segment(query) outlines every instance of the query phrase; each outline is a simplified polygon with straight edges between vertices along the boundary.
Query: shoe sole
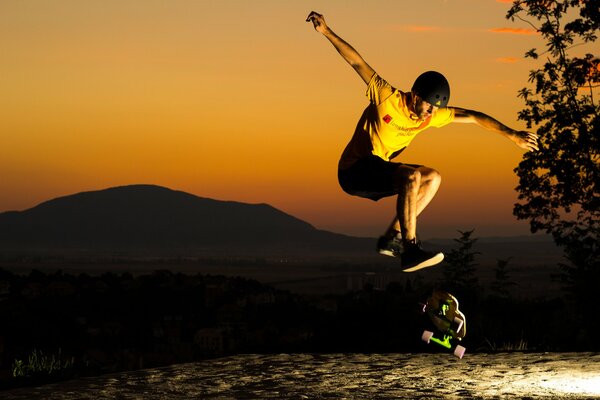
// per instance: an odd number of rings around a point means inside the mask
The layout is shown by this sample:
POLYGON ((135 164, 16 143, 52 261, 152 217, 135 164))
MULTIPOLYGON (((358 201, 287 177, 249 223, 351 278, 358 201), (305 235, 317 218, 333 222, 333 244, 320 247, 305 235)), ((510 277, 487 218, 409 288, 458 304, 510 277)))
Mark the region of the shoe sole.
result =
POLYGON ((444 254, 440 252, 441 253, 438 253, 433 257, 429 259, 425 260, 420 263, 405 269, 403 269, 403 272, 412 272, 429 267, 439 264, 444 258, 444 254))
POLYGON ((381 249, 377 251, 379 252, 378 253, 382 255, 392 257, 396 257, 396 256, 392 251, 388 250, 381 249))

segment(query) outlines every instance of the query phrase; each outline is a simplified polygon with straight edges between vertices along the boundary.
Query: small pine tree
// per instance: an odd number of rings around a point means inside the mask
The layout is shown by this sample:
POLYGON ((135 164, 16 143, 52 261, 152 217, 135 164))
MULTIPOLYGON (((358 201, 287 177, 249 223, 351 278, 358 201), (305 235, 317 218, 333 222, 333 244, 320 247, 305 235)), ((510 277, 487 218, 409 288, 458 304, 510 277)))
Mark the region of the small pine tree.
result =
POLYGON ((495 269, 495 280, 491 283, 490 287, 493 294, 498 297, 503 298, 508 298, 510 295, 510 288, 517 284, 509 279, 509 272, 507 267, 509 263, 510 259, 498 260, 497 265, 495 269))
POLYGON ((480 254, 472 249, 478 239, 472 237, 474 230, 464 232, 458 231, 461 235, 458 239, 453 240, 459 244, 457 249, 452 249, 446 257, 447 264, 444 269, 444 280, 443 284, 445 289, 459 297, 466 294, 474 294, 478 288, 478 280, 475 274, 477 266, 479 265, 476 261, 476 256, 480 254))

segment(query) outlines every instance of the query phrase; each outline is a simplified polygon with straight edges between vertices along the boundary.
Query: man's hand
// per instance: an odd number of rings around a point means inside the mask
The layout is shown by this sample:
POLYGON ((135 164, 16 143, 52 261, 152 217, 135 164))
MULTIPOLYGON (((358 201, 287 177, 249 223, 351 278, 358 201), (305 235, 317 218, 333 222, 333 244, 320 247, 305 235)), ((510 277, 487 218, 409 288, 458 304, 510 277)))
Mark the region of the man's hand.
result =
POLYGON ((518 146, 529 151, 539 151, 538 142, 538 135, 527 131, 518 131, 513 134, 512 139, 518 146))
POLYGON ((308 16, 306 20, 306 22, 312 22, 316 31, 323 33, 326 31, 327 27, 324 17, 320 14, 314 11, 312 11, 308 16))
POLYGON ((323 16, 313 10, 308 16, 306 20, 308 22, 312 22, 315 30, 321 33, 330 41, 346 62, 348 62, 359 75, 364 82, 368 84, 375 72, 365 61, 355 49, 336 34, 328 27, 323 16))

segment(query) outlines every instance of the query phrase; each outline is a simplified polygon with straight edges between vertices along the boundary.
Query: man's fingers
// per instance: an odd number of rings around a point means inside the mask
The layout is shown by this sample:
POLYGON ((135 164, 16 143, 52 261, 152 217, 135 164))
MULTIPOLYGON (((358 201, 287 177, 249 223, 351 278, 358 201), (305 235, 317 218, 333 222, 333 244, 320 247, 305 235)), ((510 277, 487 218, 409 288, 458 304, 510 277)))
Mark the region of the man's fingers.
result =
POLYGON ((539 136, 534 133, 526 131, 520 131, 518 136, 520 137, 520 141, 519 146, 529 151, 538 151, 539 149, 538 144, 538 140, 539 136))
POLYGON ((324 21, 322 15, 314 11, 312 11, 308 16, 306 21, 308 22, 312 22, 315 29, 321 26, 324 21))
POLYGON ((530 144, 530 145, 535 151, 539 150, 538 143, 538 135, 531 133, 530 132, 528 140, 530 144))
POLYGON ((306 22, 312 21, 314 22, 315 18, 319 17, 323 16, 322 15, 314 11, 312 11, 308 16, 306 20, 306 22))
POLYGON ((539 136, 536 134, 531 132, 525 131, 520 131, 523 142, 523 147, 530 151, 535 151, 539 150, 538 144, 538 140, 539 136))
POLYGON ((530 138, 528 141, 528 147, 530 151, 538 151, 539 149, 538 145, 537 144, 537 140, 530 138))

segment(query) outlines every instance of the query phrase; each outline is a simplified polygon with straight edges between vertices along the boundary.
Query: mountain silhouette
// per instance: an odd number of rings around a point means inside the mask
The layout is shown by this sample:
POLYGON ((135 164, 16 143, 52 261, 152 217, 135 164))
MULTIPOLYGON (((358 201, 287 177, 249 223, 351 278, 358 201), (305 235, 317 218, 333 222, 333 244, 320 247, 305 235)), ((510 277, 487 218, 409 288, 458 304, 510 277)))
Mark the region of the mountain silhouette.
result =
POLYGON ((142 251, 149 253, 210 251, 218 251, 231 253, 276 251, 296 253, 309 252, 354 251, 365 243, 365 239, 355 238, 316 229, 309 224, 266 204, 252 204, 203 198, 187 193, 153 185, 131 185, 80 193, 54 199, 27 210, 0 213, 0 249, 11 250, 29 250, 142 251))

